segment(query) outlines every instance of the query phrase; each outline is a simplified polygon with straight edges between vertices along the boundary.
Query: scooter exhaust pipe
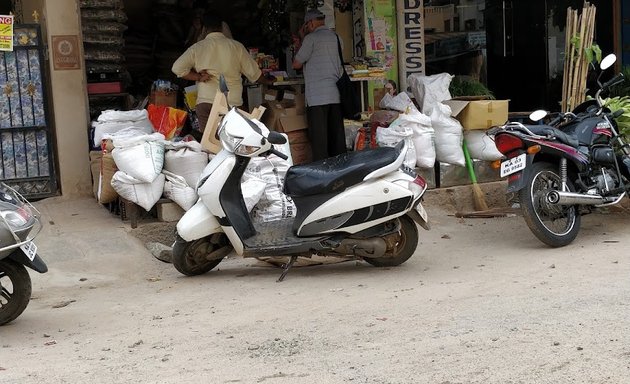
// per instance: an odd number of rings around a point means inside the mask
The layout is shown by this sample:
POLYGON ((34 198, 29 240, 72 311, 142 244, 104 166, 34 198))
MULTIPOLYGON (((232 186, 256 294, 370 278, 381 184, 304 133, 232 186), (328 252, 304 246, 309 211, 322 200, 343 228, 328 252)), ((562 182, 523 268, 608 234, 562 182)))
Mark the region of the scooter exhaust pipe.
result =
POLYGON ((573 192, 555 191, 555 190, 549 192, 546 197, 547 201, 551 204, 558 205, 596 205, 604 203, 604 199, 601 195, 596 195, 582 194, 573 192))
POLYGON ((377 258, 385 255, 387 248, 386 242, 381 238, 372 238, 368 239, 346 239, 342 240, 340 246, 334 249, 335 252, 344 255, 351 255, 369 258, 377 258))

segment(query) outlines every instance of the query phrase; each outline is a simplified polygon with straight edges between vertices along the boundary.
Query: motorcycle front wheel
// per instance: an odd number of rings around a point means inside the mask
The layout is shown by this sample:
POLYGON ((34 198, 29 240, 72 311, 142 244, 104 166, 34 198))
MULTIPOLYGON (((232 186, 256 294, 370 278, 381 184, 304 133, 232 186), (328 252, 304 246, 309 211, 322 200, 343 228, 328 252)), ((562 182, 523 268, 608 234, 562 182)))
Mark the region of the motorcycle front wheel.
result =
POLYGON ((386 256, 379 258, 363 258, 368 263, 377 267, 388 267, 397 266, 408 260, 413 254, 417 247, 419 235, 418 234, 418 229, 414 221, 409 216, 405 215, 398 218, 400 221, 400 230, 396 233, 389 235, 384 239, 388 245, 386 256))
MULTIPOLYGON (((532 163, 525 186, 520 192, 521 209, 526 223, 535 236, 544 243, 552 247, 561 247, 569 244, 575 239, 579 231, 581 219, 577 206, 555 205, 548 202, 546 198, 548 192, 552 190, 561 190, 561 179, 559 173, 558 166, 545 162, 532 163)), ((568 189, 574 193, 575 189, 571 182, 567 181, 568 189)))
POLYGON ((30 300, 32 289, 31 280, 27 270, 24 266, 11 260, 0 260, 0 326, 9 323, 18 317, 26 308, 30 300))
POLYGON ((175 268, 181 273, 188 276, 201 275, 211 270, 221 262, 222 258, 211 260, 207 260, 207 255, 217 250, 222 245, 211 242, 211 236, 188 242, 185 241, 178 236, 173 248, 172 261, 175 268))

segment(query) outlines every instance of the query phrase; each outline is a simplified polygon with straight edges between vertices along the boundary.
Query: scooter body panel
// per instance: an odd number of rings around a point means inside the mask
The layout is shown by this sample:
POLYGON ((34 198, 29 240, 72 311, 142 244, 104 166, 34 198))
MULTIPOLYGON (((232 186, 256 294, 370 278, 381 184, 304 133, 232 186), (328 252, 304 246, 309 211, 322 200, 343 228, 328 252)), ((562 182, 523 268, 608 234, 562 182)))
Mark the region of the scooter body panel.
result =
POLYGON ((328 234, 336 232, 356 233, 402 215, 413 207, 413 202, 421 196, 415 196, 406 185, 414 179, 399 170, 378 179, 364 182, 349 188, 325 201, 309 214, 300 225, 298 229, 298 236, 312 236, 320 234, 328 234))
POLYGON ((210 211, 202 200, 198 200, 196 204, 185 213, 178 222, 176 227, 178 235, 187 241, 191 241, 202 238, 214 233, 223 232, 223 230, 215 216, 210 211))

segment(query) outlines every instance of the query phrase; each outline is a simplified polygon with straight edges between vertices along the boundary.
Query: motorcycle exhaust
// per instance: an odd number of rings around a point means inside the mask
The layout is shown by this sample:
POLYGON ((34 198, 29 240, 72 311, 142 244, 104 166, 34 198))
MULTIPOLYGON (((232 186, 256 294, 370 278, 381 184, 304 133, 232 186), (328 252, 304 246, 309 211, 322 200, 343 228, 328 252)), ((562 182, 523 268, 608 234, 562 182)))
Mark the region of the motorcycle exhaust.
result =
POLYGON ((555 191, 555 190, 549 192, 546 197, 547 202, 551 204, 558 205, 598 205, 604 203, 604 198, 599 195, 580 194, 580 193, 571 192, 555 191))
POLYGON ((372 238, 368 239, 346 239, 342 240, 340 246, 333 249, 336 253, 346 255, 351 255, 369 258, 377 258, 385 255, 387 248, 386 242, 381 238, 372 238))

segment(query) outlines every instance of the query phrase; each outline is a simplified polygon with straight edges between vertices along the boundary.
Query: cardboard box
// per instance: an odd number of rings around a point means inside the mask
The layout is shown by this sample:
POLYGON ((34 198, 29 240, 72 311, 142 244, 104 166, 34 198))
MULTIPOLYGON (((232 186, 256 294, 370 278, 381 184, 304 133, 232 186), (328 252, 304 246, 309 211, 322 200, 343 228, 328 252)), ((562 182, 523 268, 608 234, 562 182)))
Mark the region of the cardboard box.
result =
POLYGON ((155 90, 150 93, 149 103, 160 106, 166 106, 175 108, 177 104, 177 92, 168 92, 159 90, 155 90))
POLYGON ((290 144, 296 144, 305 143, 309 142, 308 131, 307 129, 303 129, 301 130, 297 130, 286 133, 288 140, 290 144))
POLYGON ((299 143, 290 145, 292 160, 293 158, 293 164, 296 165, 312 162, 313 157, 312 156, 312 151, 310 143, 306 142, 307 143, 299 143))
POLYGON ((473 101, 461 100, 457 100, 453 99, 442 102, 451 107, 452 111, 451 116, 455 117, 462 125, 464 129, 472 130, 477 129, 487 129, 491 127, 504 124, 508 119, 508 106, 509 100, 477 100, 473 101))
POLYGON ((263 116, 262 122, 271 130, 287 133, 294 131, 306 129, 308 127, 305 115, 300 113, 297 108, 292 102, 285 101, 262 104, 266 107, 266 112, 263 116))

